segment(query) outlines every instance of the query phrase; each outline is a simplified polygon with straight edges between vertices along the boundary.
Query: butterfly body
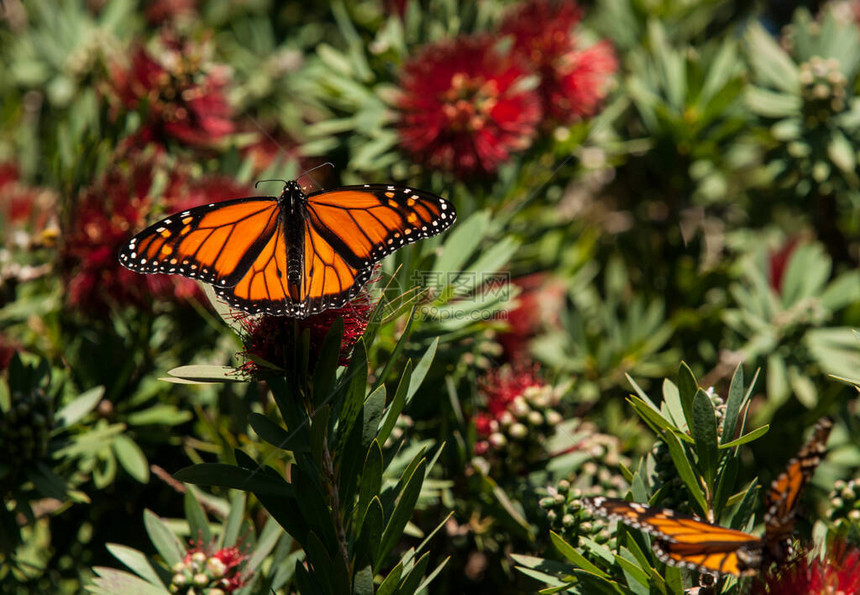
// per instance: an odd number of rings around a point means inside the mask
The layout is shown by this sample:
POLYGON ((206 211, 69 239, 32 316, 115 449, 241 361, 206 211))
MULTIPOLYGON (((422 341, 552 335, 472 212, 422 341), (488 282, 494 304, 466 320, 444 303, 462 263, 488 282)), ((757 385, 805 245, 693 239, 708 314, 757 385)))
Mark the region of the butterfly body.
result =
POLYGON ((772 562, 781 563, 791 554, 790 544, 800 495, 823 457, 832 424, 830 419, 822 418, 816 425, 812 435, 795 458, 790 461, 786 470, 773 481, 765 495, 764 537, 758 537, 745 532, 719 526, 691 515, 687 515, 668 509, 653 507, 621 499, 600 497, 583 499, 584 506, 591 512, 626 524, 654 536, 652 547, 658 558, 665 563, 715 575, 725 574, 737 576, 754 574, 772 562))
POLYGON ((289 181, 278 197, 248 197, 200 206, 169 217, 140 232, 120 251, 120 263, 136 272, 177 274, 212 284, 216 293, 231 305, 253 314, 285 315, 303 318, 327 309, 340 307, 356 296, 370 278, 375 263, 405 244, 440 233, 454 222, 456 214, 450 203, 435 195, 411 188, 388 185, 347 186, 326 192, 305 193, 296 181, 289 181))

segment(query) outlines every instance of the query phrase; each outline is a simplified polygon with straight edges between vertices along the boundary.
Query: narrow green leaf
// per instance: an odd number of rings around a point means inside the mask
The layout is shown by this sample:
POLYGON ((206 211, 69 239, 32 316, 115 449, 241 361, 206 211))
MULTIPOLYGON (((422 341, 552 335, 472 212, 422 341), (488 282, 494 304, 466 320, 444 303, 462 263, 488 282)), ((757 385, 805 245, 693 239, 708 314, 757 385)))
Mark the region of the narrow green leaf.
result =
POLYGON ((64 427, 68 427, 73 425, 79 421, 89 413, 94 410, 103 397, 105 389, 102 385, 82 393, 70 403, 60 409, 56 414, 55 418, 57 426, 64 427))
POLYGON ((322 343, 314 373, 314 402, 318 404, 326 401, 334 386, 344 331, 344 319, 340 317, 332 323, 322 343))
POLYGON ((744 375, 742 363, 736 367, 730 384, 723 423, 723 431, 721 440, 723 444, 720 446, 725 447, 727 443, 731 442, 735 436, 738 416, 744 401, 744 391, 743 387, 744 379, 744 375))
POLYGON ((112 555, 143 579, 152 584, 158 586, 163 587, 163 583, 145 555, 141 552, 132 548, 123 545, 111 543, 107 543, 105 547, 112 555))
POLYGON ((112 443, 113 450, 120 465, 135 479, 141 483, 147 483, 149 479, 149 469, 148 462, 141 448, 130 438, 124 434, 120 434, 115 437, 112 443))
POLYGON ((426 573, 427 568, 429 564, 429 553, 424 555, 419 559, 411 570, 402 581, 397 591, 397 595, 414 595, 417 591, 426 573))
POLYGON ((307 442, 302 440, 303 434, 299 432, 290 432, 280 425, 260 413, 252 412, 248 414, 248 423, 259 437, 268 443, 280 449, 296 452, 309 452, 310 448, 307 442))
POLYGON ((402 411, 405 404, 412 374, 412 361, 408 360, 401 375, 395 394, 387 410, 383 419, 377 435, 377 440, 383 445, 390 434, 391 430, 395 427, 397 419, 402 411))
POLYGON ((439 337, 436 337, 432 342, 421 358, 415 366, 414 370, 409 383, 409 389, 406 396, 407 403, 411 400, 423 382, 435 357, 435 355, 439 342, 439 337))
POLYGON ((398 561, 398 564, 392 569, 379 586, 376 592, 376 595, 393 595, 396 591, 403 573, 403 563, 398 561))
POLYGON ((127 572, 111 568, 97 566, 92 569, 97 576, 93 579, 92 586, 87 587, 88 591, 97 595, 115 595, 119 593, 126 595, 169 595, 169 591, 163 586, 157 586, 127 572))
POLYGON ((553 531, 550 531, 551 542, 558 551, 573 564, 603 578, 609 578, 611 577, 583 556, 574 548, 569 544, 559 535, 553 531))
POLYGON ((406 525, 411 517, 419 496, 425 475, 426 461, 422 459, 407 481, 383 534, 379 551, 377 554, 375 568, 381 565, 399 541, 406 525))
POLYGON ((156 515, 151 511, 147 509, 144 512, 144 525, 150 539, 158 552, 167 565, 171 567, 182 561, 185 554, 185 549, 165 523, 156 515))
POLYGON ((230 509, 222 531, 218 539, 218 548, 230 547, 236 545, 239 536, 239 532, 244 518, 246 498, 245 492, 234 492, 230 499, 230 509))
POLYGON ((209 544, 212 538, 208 519, 202 507, 191 490, 187 490, 184 497, 184 511, 189 524, 190 540, 205 544, 209 544))
POLYGON ((678 375, 678 387, 679 395, 684 412, 688 427, 692 428, 693 408, 694 401, 698 388, 697 381, 692 371, 687 364, 682 362, 679 368, 678 375))
POLYGON ((698 388, 693 405, 692 429, 698 461, 698 466, 709 489, 713 488, 715 479, 718 454, 718 443, 715 408, 708 395, 704 390, 698 388))
POLYGON ((239 369, 226 366, 204 365, 188 365, 174 368, 168 371, 170 377, 161 379, 170 382, 179 380, 188 383, 201 383, 199 384, 230 382, 247 382, 247 378, 243 375, 239 369))
POLYGON ((293 489, 285 480, 275 478, 268 474, 261 471, 245 469, 233 465, 217 463, 202 463, 181 469, 172 475, 178 480, 199 485, 227 487, 255 493, 276 496, 293 496, 293 489))
POLYGON ((731 442, 724 444, 719 447, 721 449, 730 449, 753 441, 767 433, 769 430, 769 425, 764 425, 746 434, 731 442))
POLYGON ((700 508, 701 513, 704 514, 708 509, 706 500, 699 484, 698 479, 689 460, 677 436, 670 432, 664 432, 663 438, 669 449, 671 457, 680 477, 686 486, 691 495, 696 501, 700 508))
POLYGON ((368 450, 360 480, 359 495, 357 514, 355 523, 356 531, 360 531, 362 523, 368 507, 372 499, 380 492, 382 479, 383 456, 378 441, 373 440, 368 450))
MULTIPOLYGON (((371 501, 367 509, 358 537, 356 549, 357 555, 357 560, 362 563, 365 561, 372 563, 379 558, 380 548, 383 533, 384 523, 384 512, 382 504, 378 496, 374 496, 371 501)), ((380 565, 374 563, 373 566, 376 570, 380 565)))

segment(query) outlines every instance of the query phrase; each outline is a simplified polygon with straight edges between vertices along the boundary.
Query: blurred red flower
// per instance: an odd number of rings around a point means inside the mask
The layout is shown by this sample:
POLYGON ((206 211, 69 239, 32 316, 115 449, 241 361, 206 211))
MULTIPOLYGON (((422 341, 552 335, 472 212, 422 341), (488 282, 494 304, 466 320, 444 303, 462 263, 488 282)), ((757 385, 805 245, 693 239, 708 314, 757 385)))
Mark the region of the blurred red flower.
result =
POLYGON ((781 294, 782 282, 786 267, 794 251, 798 244, 798 238, 793 238, 784 243, 782 247, 775 251, 771 251, 768 258, 769 276, 770 286, 777 294, 781 294))
POLYGON ((38 243, 51 242, 56 238, 58 231, 56 203, 58 198, 52 190, 27 185, 20 180, 18 167, 14 162, 0 163, 0 242, 7 243, 12 239, 18 244, 30 244, 34 241, 38 243), (17 232, 24 232, 23 238, 11 237, 17 232))
MULTIPOLYGON (((490 371, 479 383, 479 390, 485 400, 481 411, 475 414, 473 418, 478 436, 485 439, 498 430, 503 417, 508 411, 509 406, 530 387, 545 387, 545 382, 537 375, 537 366, 528 367, 524 366, 513 367, 509 366, 505 366, 490 371)), ((484 440, 478 444, 477 451, 486 451, 488 446, 484 440)))
POLYGON ((619 66, 612 47, 608 41, 602 41, 585 49, 580 49, 574 30, 582 16, 582 11, 575 2, 567 1, 532 0, 513 10, 504 20, 501 26, 501 33, 513 36, 515 53, 519 55, 540 75, 541 81, 538 89, 546 116, 562 124, 569 124, 579 119, 594 116, 608 91, 613 75, 619 66))
POLYGON ((240 571, 241 565, 247 560, 248 556, 235 547, 222 548, 211 554, 214 544, 204 545, 198 539, 186 553, 182 561, 176 564, 171 570, 173 575, 170 587, 170 592, 185 593, 231 593, 239 589, 245 584, 246 578, 240 571))
POLYGON ((157 26, 162 25, 171 21, 193 17, 196 11, 196 0, 152 0, 147 3, 145 13, 147 21, 152 25, 157 26))
POLYGON ((281 316, 240 314, 238 319, 242 328, 241 334, 245 349, 242 354, 246 362, 242 367, 244 371, 253 376, 264 370, 251 357, 259 358, 284 369, 292 360, 297 339, 307 328, 310 336, 310 358, 312 366, 319 356, 326 335, 338 318, 344 318, 344 333, 338 363, 343 366, 349 363, 353 348, 366 329, 373 306, 366 293, 362 293, 342 308, 330 309, 303 319, 281 316))
POLYGON ((529 341, 547 326, 557 326, 561 324, 560 313, 564 304, 566 289, 563 281, 540 272, 513 279, 512 284, 521 290, 516 299, 516 306, 506 313, 508 330, 499 333, 497 341, 501 344, 508 361, 516 361, 527 353, 529 341))
POLYGON ((113 65, 113 91, 126 109, 143 109, 146 121, 132 143, 142 145, 152 142, 164 144, 169 138, 190 146, 208 146, 234 131, 231 108, 224 93, 228 81, 225 68, 217 65, 204 66, 204 47, 189 42, 179 40, 168 33, 163 33, 156 55, 140 45, 132 48, 129 68, 113 65))
POLYGON ((400 78, 402 93, 399 100, 400 117, 399 130, 402 146, 416 161, 465 175, 493 172, 515 152, 526 149, 532 142, 541 113, 538 95, 526 85, 527 70, 497 47, 490 37, 462 37, 457 39, 428 45, 416 56, 404 64, 400 78))
MULTIPOLYGON (((156 171, 161 167, 157 156, 134 152, 122 162, 113 165, 104 176, 83 192, 69 223, 61 258, 68 288, 68 301, 70 305, 83 311, 96 312, 114 303, 144 306, 154 298, 187 300, 203 298, 197 282, 180 276, 168 275, 141 275, 119 266, 118 250, 136 233, 146 226, 148 217, 154 205, 153 186, 156 171)), ((190 182, 185 168, 177 167, 170 173, 166 187, 158 201, 163 207, 163 212, 170 213, 206 203, 248 195, 248 189, 225 178, 214 176, 190 182)))
POLYGON ((811 560, 806 556, 802 556, 789 566, 776 569, 776 571, 767 573, 764 578, 755 584, 753 592, 757 594, 782 595, 809 594, 825 594, 856 595, 860 594, 860 549, 852 548, 847 550, 844 544, 836 543, 830 546, 830 551, 827 557, 823 559, 817 557, 811 560))

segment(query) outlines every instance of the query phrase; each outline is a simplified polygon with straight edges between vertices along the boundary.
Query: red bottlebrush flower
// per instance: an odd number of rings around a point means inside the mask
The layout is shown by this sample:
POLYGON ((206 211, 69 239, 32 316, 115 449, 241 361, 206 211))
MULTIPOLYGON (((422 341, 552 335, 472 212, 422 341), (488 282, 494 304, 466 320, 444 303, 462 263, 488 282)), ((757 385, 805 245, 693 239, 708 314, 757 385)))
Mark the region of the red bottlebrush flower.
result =
POLYGON ((21 349, 21 345, 2 334, 0 334, 0 373, 8 368, 11 360, 15 353, 21 349))
POLYGON ((462 174, 492 173, 515 152, 526 149, 532 142, 541 114, 538 95, 525 84, 526 70, 508 55, 502 54, 489 37, 462 38, 429 45, 403 66, 400 79, 402 91, 398 106, 400 110, 399 132, 402 146, 416 161, 462 174))
POLYGON ((536 335, 544 326, 560 326, 559 314, 563 306, 566 291, 564 283, 559 279, 553 278, 544 273, 535 273, 513 280, 512 284, 519 288, 520 292, 516 299, 517 305, 506 313, 509 329, 499 334, 498 339, 508 360, 515 361, 521 358, 527 351, 528 341, 536 335))
MULTIPOLYGON (((160 166, 157 159, 133 152, 126 163, 115 164, 103 178, 84 191, 71 219, 62 251, 62 262, 67 283, 69 305, 83 311, 96 312, 113 303, 143 306, 154 298, 163 299, 202 300, 202 293, 195 282, 183 277, 167 275, 139 275, 119 265, 118 252, 138 230, 144 228, 153 205, 152 189, 155 170, 160 166)), ((212 177, 189 182, 183 169, 178 167, 171 174, 163 196, 159 200, 168 212, 183 210, 200 204, 248 195, 249 190, 221 177, 212 177)))
POLYGON ((501 25, 501 33, 513 36, 515 52, 519 55, 541 76, 539 90, 545 115, 561 124, 569 124, 579 119, 594 116, 608 91, 612 76, 619 67, 612 46, 608 41, 602 41, 586 49, 579 49, 574 31, 582 16, 580 8, 572 1, 551 2, 547 0, 533 0, 511 12, 501 25))
POLYGON ((477 438, 474 447, 475 454, 485 458, 493 470, 517 473, 524 471, 529 463, 547 457, 546 439, 563 419, 557 408, 560 402, 560 395, 557 389, 547 385, 538 377, 536 368, 506 366, 489 373, 481 382, 479 388, 485 399, 485 407, 473 417, 477 438))
POLYGON ((12 239, 18 244, 25 243, 30 245, 35 239, 36 243, 51 242, 58 236, 58 230, 56 206, 57 198, 53 191, 41 188, 29 186, 20 181, 18 167, 13 163, 2 163, 0 167, 0 231, 0 240, 4 243, 12 239), (18 231, 24 232, 23 238, 9 236, 18 231))
POLYGON ((523 366, 515 367, 505 366, 489 372, 480 383, 480 390, 486 400, 486 409, 492 418, 498 419, 503 412, 507 410, 509 405, 529 387, 545 387, 545 382, 537 375, 537 366, 527 367, 523 366))
POLYGON ((164 144, 168 138, 190 146, 207 146, 233 132, 232 110, 224 94, 227 78, 223 67, 211 66, 205 72, 200 69, 202 48, 164 35, 158 56, 139 46, 133 49, 130 68, 113 67, 113 90, 126 109, 137 109, 144 105, 146 121, 134 141, 140 144, 155 142, 164 144))
POLYGON ((205 546, 199 541, 188 550, 182 561, 176 564, 171 570, 173 574, 170 587, 171 593, 231 593, 242 587, 248 579, 240 572, 240 567, 248 557, 236 547, 227 547, 210 553, 214 546, 210 544, 205 546))
POLYGON ((856 595, 860 594, 860 549, 854 548, 847 550, 844 544, 833 544, 829 554, 825 559, 817 558, 809 560, 807 556, 801 556, 788 567, 780 568, 768 573, 754 585, 753 592, 757 594, 782 595, 809 594, 825 594, 856 595))
POLYGON ((781 294, 782 283, 785 270, 788 262, 798 244, 797 237, 786 242, 779 250, 771 252, 768 259, 769 271, 769 279, 771 288, 778 294, 781 294))
POLYGON ((297 333, 299 337, 305 330, 309 330, 311 362, 315 361, 319 354, 326 335, 331 327, 338 318, 344 318, 344 333, 339 356, 339 365, 345 365, 349 363, 353 347, 365 331, 369 319, 369 315, 373 307, 366 294, 360 294, 357 298, 340 308, 326 310, 318 314, 301 319, 282 316, 239 314, 238 320, 242 328, 240 332, 245 348, 242 354, 246 361, 242 368, 251 375, 255 375, 263 370, 250 358, 253 356, 280 367, 286 367, 292 360, 297 333))
POLYGON ((185 19, 193 16, 196 11, 196 4, 195 0, 154 0, 148 3, 145 12, 147 22, 154 26, 159 26, 172 21, 185 19))

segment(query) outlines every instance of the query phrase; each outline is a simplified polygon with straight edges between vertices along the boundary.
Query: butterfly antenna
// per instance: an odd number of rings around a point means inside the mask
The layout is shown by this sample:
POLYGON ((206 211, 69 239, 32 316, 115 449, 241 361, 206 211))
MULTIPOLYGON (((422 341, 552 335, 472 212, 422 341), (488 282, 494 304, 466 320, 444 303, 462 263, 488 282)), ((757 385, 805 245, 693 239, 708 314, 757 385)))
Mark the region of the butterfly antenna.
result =
POLYGON ((255 184, 255 188, 257 188, 260 183, 275 182, 280 182, 285 185, 288 183, 286 180, 280 179, 261 179, 263 180, 258 180, 255 184))
MULTIPOLYGON (((322 190, 323 187, 310 173, 325 166, 328 166, 334 169, 334 164, 330 162, 325 162, 301 173, 296 179, 307 178, 314 185, 322 190)), ((304 184, 302 184, 303 188, 304 190, 304 184)))

